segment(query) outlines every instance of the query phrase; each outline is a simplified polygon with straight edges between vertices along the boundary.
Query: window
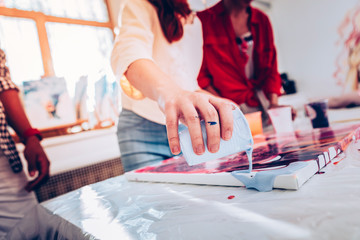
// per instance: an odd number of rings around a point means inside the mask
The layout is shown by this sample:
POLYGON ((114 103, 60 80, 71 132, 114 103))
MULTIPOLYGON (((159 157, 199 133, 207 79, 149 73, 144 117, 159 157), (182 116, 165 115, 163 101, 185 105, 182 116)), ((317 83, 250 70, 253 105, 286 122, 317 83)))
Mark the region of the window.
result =
POLYGON ((46 26, 49 38, 49 42, 52 56, 55 75, 65 77, 71 95, 77 80, 83 75, 88 75, 89 77, 96 76, 101 72, 105 72, 106 75, 111 74, 111 69, 107 68, 110 64, 110 56, 112 48, 112 43, 113 35, 110 29, 71 24, 55 23, 47 23, 46 26))
POLYGON ((108 22, 109 20, 106 3, 102 0, 2 0, 0 2, 0 6, 28 11, 41 12, 45 14, 50 16, 54 16, 66 18, 79 19, 93 21, 104 22, 108 22))
POLYGON ((8 63, 11 69, 11 73, 12 79, 17 85, 21 85, 23 80, 34 80, 39 78, 44 75, 44 71, 36 25, 35 21, 31 19, 8 17, 0 16, 0 47, 6 50, 8 63))
MULTIPOLYGON (((105 79, 108 84, 105 89, 109 86, 114 86, 114 79, 110 65, 110 56, 114 38, 113 25, 110 21, 107 5, 107 0, 0 0, 0 47, 6 52, 11 75, 14 82, 19 86, 25 82, 43 79, 49 79, 60 78, 65 80, 69 96, 78 100, 81 98, 75 94, 80 91, 75 88, 84 85, 84 78, 87 82, 87 88, 87 109, 94 112, 99 105, 95 91, 95 84, 99 82, 103 83, 105 79)), ((96 117, 97 121, 102 120, 97 110, 96 117)), ((110 92, 107 96, 113 96, 114 92, 110 92)), ((119 88, 110 87, 115 90, 119 88)), ((80 106, 84 104, 76 103, 80 106)))

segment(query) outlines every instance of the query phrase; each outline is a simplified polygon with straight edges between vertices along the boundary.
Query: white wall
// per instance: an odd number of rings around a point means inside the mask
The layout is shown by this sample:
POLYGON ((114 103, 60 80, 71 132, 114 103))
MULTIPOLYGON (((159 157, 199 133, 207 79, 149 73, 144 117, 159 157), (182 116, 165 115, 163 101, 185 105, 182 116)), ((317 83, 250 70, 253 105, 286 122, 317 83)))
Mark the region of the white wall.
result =
POLYGON ((341 88, 336 85, 336 81, 334 77, 336 59, 340 51, 340 47, 335 44, 340 38, 337 32, 339 26, 348 11, 355 6, 358 0, 274 0, 271 3, 271 8, 269 14, 273 25, 278 52, 279 72, 288 72, 289 76, 297 81, 298 91, 309 97, 323 97, 333 95, 337 95, 341 93, 341 88))

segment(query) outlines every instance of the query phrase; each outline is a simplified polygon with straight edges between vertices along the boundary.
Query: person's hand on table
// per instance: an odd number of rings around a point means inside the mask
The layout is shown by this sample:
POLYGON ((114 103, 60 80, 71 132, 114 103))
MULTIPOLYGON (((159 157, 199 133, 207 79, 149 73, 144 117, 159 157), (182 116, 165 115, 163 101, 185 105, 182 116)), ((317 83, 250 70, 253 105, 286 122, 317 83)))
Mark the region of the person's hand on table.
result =
POLYGON ((42 147, 39 140, 36 136, 30 136, 26 141, 24 153, 25 158, 28 164, 28 170, 30 177, 34 177, 37 171, 38 174, 37 177, 26 185, 25 188, 29 192, 39 187, 48 180, 49 176, 49 169, 50 163, 47 156, 42 147))
POLYGON ((205 150, 200 123, 201 118, 206 122, 207 142, 207 146, 210 152, 214 153, 219 150, 220 142, 220 138, 227 140, 231 140, 233 129, 233 117, 232 110, 235 108, 231 102, 225 99, 201 92, 192 92, 178 89, 168 93, 159 104, 166 116, 166 122, 167 132, 170 148, 173 154, 179 154, 181 150, 179 140, 178 127, 179 119, 188 127, 194 152, 199 155, 203 154, 205 150))

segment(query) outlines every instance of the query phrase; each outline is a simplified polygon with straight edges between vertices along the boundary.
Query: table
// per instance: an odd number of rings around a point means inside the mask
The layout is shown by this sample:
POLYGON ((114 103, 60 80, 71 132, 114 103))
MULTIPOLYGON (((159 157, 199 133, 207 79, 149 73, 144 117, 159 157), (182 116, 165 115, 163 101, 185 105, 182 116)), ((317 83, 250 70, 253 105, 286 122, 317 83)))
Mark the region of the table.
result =
POLYGON ((75 226, 83 232, 84 236, 103 239, 239 239, 360 239, 360 141, 349 145, 348 149, 325 168, 324 173, 315 175, 297 191, 281 190, 274 190, 270 192, 259 192, 255 190, 238 187, 228 187, 176 184, 129 182, 122 176, 115 177, 98 183, 86 186, 74 191, 42 203, 41 206, 75 226))

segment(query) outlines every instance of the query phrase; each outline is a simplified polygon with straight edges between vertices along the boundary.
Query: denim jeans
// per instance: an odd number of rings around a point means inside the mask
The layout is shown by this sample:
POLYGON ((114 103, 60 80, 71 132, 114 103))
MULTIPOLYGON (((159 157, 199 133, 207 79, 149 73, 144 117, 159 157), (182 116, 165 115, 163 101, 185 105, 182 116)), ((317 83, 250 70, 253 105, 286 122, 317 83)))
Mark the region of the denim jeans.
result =
POLYGON ((170 150, 167 137, 166 126, 152 122, 140 116, 129 110, 123 109, 119 117, 117 133, 123 167, 125 172, 140 168, 146 166, 155 164, 160 162, 173 156, 170 150))

